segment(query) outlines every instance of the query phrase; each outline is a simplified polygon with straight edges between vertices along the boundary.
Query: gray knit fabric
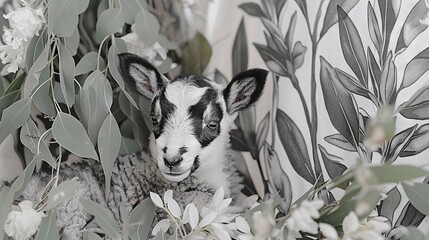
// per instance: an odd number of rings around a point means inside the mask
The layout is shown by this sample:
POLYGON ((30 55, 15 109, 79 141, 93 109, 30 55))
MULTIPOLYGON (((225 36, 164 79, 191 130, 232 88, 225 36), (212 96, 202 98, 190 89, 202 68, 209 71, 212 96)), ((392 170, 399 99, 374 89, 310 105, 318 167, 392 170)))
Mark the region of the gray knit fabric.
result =
MULTIPOLYGON (((120 217, 119 207, 121 203, 125 203, 128 213, 141 201, 149 197, 150 190, 161 195, 168 189, 173 190, 174 195, 174 199, 184 206, 192 202, 199 208, 201 208, 210 202, 216 189, 213 189, 205 183, 201 182, 191 174, 190 176, 181 182, 177 183, 167 181, 161 174, 156 164, 144 151, 140 153, 119 157, 115 162, 112 177, 110 194, 106 202, 104 195, 104 175, 101 165, 97 162, 93 160, 86 160, 75 164, 62 166, 59 182, 76 178, 79 183, 79 187, 77 191, 70 201, 62 204, 56 208, 57 224, 60 231, 61 239, 82 239, 82 232, 97 225, 91 222, 93 218, 87 213, 83 209, 78 200, 84 198, 93 200, 109 208, 112 215, 119 223, 120 217)), ((23 194, 23 198, 37 202, 41 193, 51 178, 50 173, 43 172, 33 176, 28 186, 23 194)), ((235 196, 242 190, 241 179, 232 161, 228 159, 225 163, 225 172, 227 172, 229 177, 231 197, 235 196)))

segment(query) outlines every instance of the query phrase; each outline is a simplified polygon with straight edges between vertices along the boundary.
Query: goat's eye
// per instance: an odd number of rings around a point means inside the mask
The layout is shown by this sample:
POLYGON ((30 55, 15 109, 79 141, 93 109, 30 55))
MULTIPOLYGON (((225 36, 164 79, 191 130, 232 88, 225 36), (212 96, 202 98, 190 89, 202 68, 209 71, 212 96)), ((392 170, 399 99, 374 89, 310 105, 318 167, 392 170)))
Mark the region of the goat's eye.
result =
POLYGON ((219 125, 218 122, 212 121, 210 121, 207 125, 208 128, 211 129, 216 129, 218 126, 219 125))
POLYGON ((153 115, 150 117, 153 125, 157 124, 158 122, 158 120, 156 116, 153 115))

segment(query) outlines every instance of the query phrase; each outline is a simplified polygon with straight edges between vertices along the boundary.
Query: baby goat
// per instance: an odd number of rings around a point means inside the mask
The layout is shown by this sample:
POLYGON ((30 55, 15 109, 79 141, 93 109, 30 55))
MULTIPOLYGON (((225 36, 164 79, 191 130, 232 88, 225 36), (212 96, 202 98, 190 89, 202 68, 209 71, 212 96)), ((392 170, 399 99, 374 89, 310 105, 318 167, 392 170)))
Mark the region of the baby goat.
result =
MULTIPOLYGON (((149 153, 142 152, 137 154, 119 157, 115 163, 112 178, 112 190, 107 200, 103 196, 103 172, 99 163, 90 160, 62 167, 60 182, 78 176, 79 188, 71 200, 56 207, 57 223, 62 237, 66 239, 80 239, 84 226, 88 227, 91 216, 85 212, 79 202, 82 197, 94 200, 108 207, 116 220, 120 220, 119 205, 125 203, 129 211, 152 192, 162 193, 169 189, 174 189, 175 197, 183 206, 193 201, 200 208, 208 203, 216 190, 223 185, 226 196, 232 197, 241 190, 241 181, 230 154, 229 131, 238 111, 247 108, 261 96, 268 71, 260 69, 254 69, 243 72, 234 77, 226 88, 202 77, 192 76, 178 77, 172 81, 165 80, 152 64, 133 54, 124 53, 119 55, 121 75, 131 88, 152 100, 150 117, 152 122, 149 153)), ((23 195, 24 199, 34 200, 50 178, 50 174, 42 173, 33 177, 23 195)))

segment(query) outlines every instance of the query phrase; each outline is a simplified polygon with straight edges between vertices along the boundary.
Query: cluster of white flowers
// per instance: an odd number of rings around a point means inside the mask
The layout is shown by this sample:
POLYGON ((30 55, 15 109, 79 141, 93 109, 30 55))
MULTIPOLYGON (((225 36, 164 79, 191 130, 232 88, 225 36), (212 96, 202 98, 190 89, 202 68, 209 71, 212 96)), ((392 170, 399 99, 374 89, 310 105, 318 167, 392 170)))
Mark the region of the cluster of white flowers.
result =
POLYGON ((133 24, 131 28, 132 31, 120 38, 126 43, 128 52, 144 57, 146 59, 157 67, 159 67, 163 62, 163 61, 167 59, 167 50, 164 48, 157 42, 151 46, 147 46, 139 37, 135 30, 135 25, 133 24))
POLYGON ((25 68, 25 56, 26 50, 32 37, 39 34, 39 32, 45 22, 43 14, 44 10, 41 6, 34 10, 29 4, 22 0, 22 6, 4 15, 4 18, 9 20, 10 28, 4 28, 4 32, 2 38, 4 44, 0 44, 0 58, 2 63, 7 65, 3 69, 2 75, 10 73, 15 73, 20 68, 25 68))
POLYGON ((43 212, 36 211, 33 207, 33 202, 25 200, 18 204, 19 210, 13 210, 9 213, 6 221, 4 227, 5 233, 10 237, 16 240, 24 240, 28 239, 35 234, 42 220, 45 215, 43 212))
MULTIPOLYGON (((224 198, 224 188, 219 188, 214 195, 212 202, 207 206, 205 206, 199 211, 193 203, 188 204, 182 212, 177 202, 172 198, 173 194, 172 190, 169 190, 164 193, 163 199, 157 194, 151 192, 150 195, 152 202, 158 207, 162 209, 168 214, 169 218, 160 221, 153 227, 152 235, 156 235, 161 231, 165 233, 171 227, 180 234, 181 239, 230 239, 245 232, 250 234, 250 228, 245 220, 229 210, 232 199, 230 198, 224 198), (190 231, 186 231, 185 224, 188 224, 190 231)), ((256 205, 256 197, 249 197, 246 204, 252 207, 256 205)), ((245 238, 236 238, 239 239, 247 239, 245 238)))

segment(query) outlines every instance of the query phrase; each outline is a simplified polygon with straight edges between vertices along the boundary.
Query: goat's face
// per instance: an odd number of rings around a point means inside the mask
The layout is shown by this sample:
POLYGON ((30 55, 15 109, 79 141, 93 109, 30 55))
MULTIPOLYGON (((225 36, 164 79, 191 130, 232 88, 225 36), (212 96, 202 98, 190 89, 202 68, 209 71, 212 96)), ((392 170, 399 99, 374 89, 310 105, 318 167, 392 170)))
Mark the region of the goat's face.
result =
POLYGON ((152 156, 156 159, 159 168, 164 177, 171 181, 178 182, 183 180, 200 167, 209 166, 211 164, 203 161, 214 155, 219 155, 219 151, 225 151, 229 141, 229 128, 239 111, 246 108, 260 97, 265 83, 267 71, 260 69, 254 69, 243 72, 234 77, 229 85, 225 88, 202 77, 190 76, 178 77, 172 81, 164 80, 159 72, 147 61, 135 55, 129 54, 119 54, 122 76, 133 89, 152 100, 150 117, 152 121, 152 133, 150 139, 152 156))

